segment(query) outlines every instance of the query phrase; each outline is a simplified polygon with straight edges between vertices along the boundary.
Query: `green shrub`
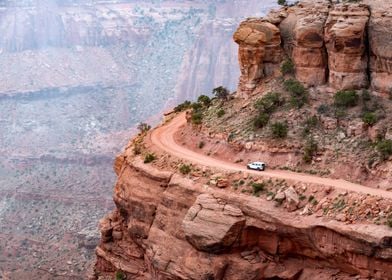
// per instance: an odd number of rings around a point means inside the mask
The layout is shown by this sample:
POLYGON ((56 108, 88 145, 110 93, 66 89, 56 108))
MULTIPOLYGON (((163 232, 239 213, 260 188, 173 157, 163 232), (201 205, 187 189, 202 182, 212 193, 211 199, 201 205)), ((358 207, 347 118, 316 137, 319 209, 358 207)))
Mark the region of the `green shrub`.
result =
POLYGON ((265 187, 265 184, 263 183, 252 183, 253 194, 257 195, 258 194, 263 191, 264 191, 265 187))
POLYGON ((372 126, 377 123, 378 119, 377 115, 375 113, 371 112, 365 112, 362 117, 362 120, 366 125, 371 126, 372 126))
POLYGON ((391 228, 392 228, 392 214, 390 214, 387 218, 386 224, 391 228))
POLYGON ((146 154, 146 155, 144 159, 144 162, 145 164, 153 162, 155 159, 156 161, 156 156, 154 154, 150 153, 146 154))
POLYGON ((343 108, 347 108, 356 106, 358 103, 359 97, 357 93, 353 90, 347 90, 345 91, 340 91, 335 94, 334 98, 334 102, 335 106, 343 108))
POLYGON ((221 86, 213 89, 213 94, 219 99, 223 100, 227 100, 230 92, 229 91, 229 90, 224 87, 221 86))
POLYGON ((306 92, 306 90, 304 86, 298 81, 294 79, 289 79, 285 81, 284 82, 284 86, 286 90, 293 94, 297 96, 301 96, 305 94, 306 92))
POLYGON ((185 175, 190 173, 191 171, 191 166, 186 164, 182 164, 179 169, 180 172, 185 175))
POLYGON ((313 157, 317 152, 318 148, 318 144, 317 143, 312 136, 307 141, 304 147, 304 150, 303 159, 305 163, 309 163, 311 162, 313 157))
POLYGON ((295 69, 294 63, 293 63, 291 59, 287 59, 282 63, 281 68, 281 73, 284 75, 289 74, 293 74, 295 69))
POLYGON ((376 148, 379 153, 382 160, 385 160, 389 158, 392 154, 392 140, 382 140, 377 143, 376 148))
POLYGON ((217 113, 217 117, 219 118, 223 116, 224 114, 225 116, 225 110, 224 109, 220 109, 217 113))
POLYGON ((193 111, 191 117, 191 122, 194 124, 198 125, 202 123, 203 116, 202 112, 198 111, 193 111))
POLYGON ((126 280, 126 275, 121 270, 117 270, 119 271, 116 271, 115 275, 115 279, 118 280, 126 280))
POLYGON ((265 113, 261 113, 253 120, 253 124, 255 128, 262 128, 266 126, 268 124, 269 120, 269 115, 265 113))
POLYGON ((270 92, 258 100, 256 102, 254 106, 261 113, 265 113, 270 114, 276 110, 278 106, 281 106, 284 102, 281 98, 279 93, 275 92, 270 92))
POLYGON ((151 126, 143 122, 141 123, 139 123, 137 127, 140 133, 144 133, 150 130, 151 128, 151 126))
POLYGON ((200 148, 198 149, 202 149, 205 145, 205 142, 201 141, 200 141, 198 147, 200 148))
POLYGON ((287 1, 285 0, 277 0, 278 5, 285 6, 287 5, 287 1))
POLYGON ((190 108, 191 106, 191 102, 189 101, 184 101, 184 102, 178 105, 173 109, 175 113, 176 112, 180 112, 190 108))
POLYGON ((323 115, 327 114, 328 113, 330 109, 328 105, 324 104, 320 105, 317 109, 318 114, 323 115))
POLYGON ((195 102, 191 104, 191 108, 195 111, 200 111, 202 109, 203 105, 201 103, 195 102))
POLYGON ((271 125, 271 130, 273 138, 286 138, 288 133, 288 125, 285 123, 280 122, 276 122, 271 125))
POLYGON ((210 106, 211 102, 211 101, 210 97, 209 97, 205 95, 200 95, 198 98, 198 103, 199 103, 206 107, 210 106))
POLYGON ((304 106, 305 103, 306 105, 307 99, 307 92, 305 88, 299 81, 293 79, 289 79, 284 82, 284 86, 287 91, 291 94, 290 101, 291 105, 296 108, 300 108, 304 106))

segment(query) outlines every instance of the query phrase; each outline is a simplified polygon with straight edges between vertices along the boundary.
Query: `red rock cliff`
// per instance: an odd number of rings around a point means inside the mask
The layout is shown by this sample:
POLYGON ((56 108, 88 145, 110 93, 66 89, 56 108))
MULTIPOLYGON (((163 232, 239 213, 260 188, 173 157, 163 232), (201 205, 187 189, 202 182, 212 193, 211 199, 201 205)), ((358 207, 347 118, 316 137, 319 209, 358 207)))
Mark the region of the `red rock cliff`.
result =
POLYGON ((295 75, 298 80, 310 86, 315 86, 327 84, 336 89, 356 89, 371 86, 376 91, 389 93, 392 87, 392 70, 391 66, 392 56, 392 50, 390 46, 392 31, 387 26, 391 24, 391 15, 387 10, 388 3, 369 2, 369 4, 338 3, 334 4, 326 0, 309 1, 305 0, 295 6, 272 12, 266 17, 262 19, 250 19, 242 23, 234 35, 234 39, 239 45, 239 52, 241 71, 241 77, 239 87, 239 93, 248 93, 255 89, 262 76, 270 76, 274 73, 266 63, 268 61, 278 66, 287 57, 291 58, 295 66, 295 75), (267 52, 268 46, 272 46, 272 51, 267 52))
POLYGON ((353 275, 360 275, 377 279, 391 279, 392 257, 390 232, 387 228, 373 225, 346 225, 336 222, 322 222, 309 217, 299 217, 274 207, 273 202, 261 201, 256 197, 235 194, 215 188, 207 188, 191 180, 177 174, 156 169, 148 165, 144 165, 139 158, 121 156, 117 159, 115 167, 119 176, 115 189, 114 198, 117 209, 101 221, 102 240, 97 250, 96 279, 105 279, 120 270, 131 279, 314 279, 314 275, 322 275, 326 279, 352 279, 353 275))

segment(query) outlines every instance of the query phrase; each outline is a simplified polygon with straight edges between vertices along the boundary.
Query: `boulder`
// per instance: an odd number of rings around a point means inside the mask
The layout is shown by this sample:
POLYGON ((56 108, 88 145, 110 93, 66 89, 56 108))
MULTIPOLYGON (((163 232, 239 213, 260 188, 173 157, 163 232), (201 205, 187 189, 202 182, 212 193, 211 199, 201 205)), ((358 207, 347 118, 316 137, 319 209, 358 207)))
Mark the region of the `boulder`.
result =
POLYGON ((221 178, 217 180, 216 185, 219 188, 227 188, 230 184, 229 180, 224 178, 221 178))
POLYGON ((240 209, 216 198, 210 194, 200 194, 193 206, 189 209, 183 221, 183 227, 186 238, 197 250, 216 253, 224 251, 232 247, 239 237, 243 227, 245 224, 245 217, 240 209))
POLYGON ((289 212, 297 210, 298 206, 300 202, 299 197, 297 193, 293 187, 289 187, 289 188, 284 191, 284 192, 286 199, 286 205, 288 209, 289 212))

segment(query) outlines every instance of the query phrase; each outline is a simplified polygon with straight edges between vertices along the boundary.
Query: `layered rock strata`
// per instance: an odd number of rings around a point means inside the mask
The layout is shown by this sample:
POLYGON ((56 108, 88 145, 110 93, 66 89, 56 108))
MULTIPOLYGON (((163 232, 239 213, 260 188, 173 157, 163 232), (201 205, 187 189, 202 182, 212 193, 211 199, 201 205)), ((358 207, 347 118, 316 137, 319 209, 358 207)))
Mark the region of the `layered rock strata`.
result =
POLYGON ((264 201, 256 197, 235 194, 217 188, 208 188, 174 173, 158 170, 150 166, 144 165, 140 159, 122 156, 118 158, 115 165, 119 176, 115 191, 114 198, 117 208, 114 212, 101 221, 101 243, 97 249, 96 278, 102 279, 120 270, 130 279, 307 279, 314 279, 314 275, 339 279, 348 279, 354 275, 359 275, 376 279, 389 279, 392 268, 392 238, 387 228, 371 225, 343 225, 334 221, 325 222, 309 217, 298 217, 291 213, 284 212, 273 206, 273 202, 264 201))
POLYGON ((329 67, 329 82, 334 88, 341 89, 356 89, 368 87, 368 61, 367 38, 367 25, 370 13, 367 5, 338 4, 330 11, 329 16, 325 25, 325 41, 329 59, 328 61, 329 67))
POLYGON ((239 92, 252 92, 257 86, 263 76, 274 76, 277 72, 268 70, 266 62, 271 60, 275 67, 287 58, 291 59, 295 67, 295 75, 298 80, 309 86, 317 86, 326 84, 338 90, 367 88, 370 84, 375 91, 389 93, 392 88, 392 49, 390 45, 392 38, 392 33, 388 27, 392 22, 392 14, 383 6, 370 2, 369 5, 350 3, 335 3, 325 0, 310 1, 306 0, 292 7, 285 7, 278 11, 273 11, 263 19, 254 19, 248 20, 241 24, 234 36, 234 40, 239 44, 239 61, 241 69, 241 76, 239 86, 239 92), (265 52, 267 44, 273 45, 274 52, 265 52), (267 34, 274 34, 281 37, 268 40, 267 34), (264 25, 261 33, 255 22, 264 25), (278 46, 280 40, 282 47, 278 46), (278 33, 275 28, 279 28, 278 33), (259 39, 255 34, 259 35, 259 39))
POLYGON ((390 93, 392 92, 392 48, 391 44, 392 40, 392 11, 384 8, 381 4, 373 7, 368 29, 370 52, 370 62, 371 82, 372 88, 378 91, 390 93))
POLYGON ((240 81, 240 88, 245 92, 252 91, 260 81, 266 74, 271 75, 281 59, 282 53, 280 46, 281 44, 281 40, 279 28, 273 24, 269 22, 257 19, 250 19, 242 23, 234 35, 235 42, 239 44, 239 56, 241 76, 240 81))
POLYGON ((283 40, 285 43, 285 48, 287 52, 292 59, 295 66, 295 75, 298 80, 308 85, 313 86, 324 84, 327 80, 327 56, 324 41, 324 26, 328 16, 329 6, 325 1, 316 1, 314 2, 305 2, 300 4, 296 9, 292 9, 288 16, 280 25, 280 31, 286 36, 283 40))

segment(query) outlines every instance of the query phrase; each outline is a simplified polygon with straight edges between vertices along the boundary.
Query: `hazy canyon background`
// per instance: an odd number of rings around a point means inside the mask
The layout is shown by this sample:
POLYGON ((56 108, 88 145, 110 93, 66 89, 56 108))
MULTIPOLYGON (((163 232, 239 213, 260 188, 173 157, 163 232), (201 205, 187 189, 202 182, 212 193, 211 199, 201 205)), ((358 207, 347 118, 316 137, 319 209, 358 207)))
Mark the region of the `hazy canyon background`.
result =
POLYGON ((157 1, 63 1, 38 0, 34 1, 0 1, 0 279, 79 279, 84 279, 85 272, 91 265, 98 236, 97 223, 112 207, 112 187, 114 183, 112 164, 114 157, 125 145, 134 132, 137 122, 148 120, 152 124, 158 120, 161 112, 177 102, 210 92, 215 87, 222 85, 234 91, 238 81, 237 47, 231 38, 240 21, 249 16, 261 16, 277 4, 275 0, 256 1, 229 0, 157 1))

